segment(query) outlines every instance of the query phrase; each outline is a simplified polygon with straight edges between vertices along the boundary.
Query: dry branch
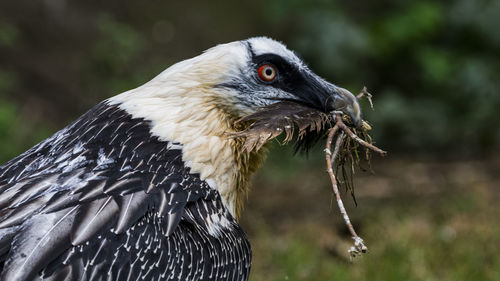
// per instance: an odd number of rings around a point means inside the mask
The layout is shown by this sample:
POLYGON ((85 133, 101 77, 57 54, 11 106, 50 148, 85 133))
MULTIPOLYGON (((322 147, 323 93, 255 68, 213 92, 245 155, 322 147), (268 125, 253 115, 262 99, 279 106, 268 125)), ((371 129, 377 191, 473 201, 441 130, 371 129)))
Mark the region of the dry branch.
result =
MULTIPOLYGON (((325 155, 327 168, 327 172, 329 175, 331 180, 333 192, 337 202, 338 207, 347 227, 351 234, 355 244, 349 249, 349 253, 352 258, 367 251, 367 247, 365 246, 362 238, 357 235, 346 211, 342 200, 339 191, 336 177, 333 170, 333 167, 347 136, 348 140, 350 139, 356 142, 360 145, 364 147, 369 151, 373 151, 382 155, 386 155, 386 152, 377 147, 372 144, 367 142, 358 136, 344 123, 342 113, 334 113, 336 122, 334 127, 330 128, 327 138, 325 150, 325 155), (337 135, 333 155, 331 151, 331 145, 336 135, 337 135), (340 130, 339 134, 336 133, 340 130)), ((359 99, 366 95, 369 100, 371 105, 371 95, 366 91, 366 87, 364 87, 360 94, 356 97, 359 99)))

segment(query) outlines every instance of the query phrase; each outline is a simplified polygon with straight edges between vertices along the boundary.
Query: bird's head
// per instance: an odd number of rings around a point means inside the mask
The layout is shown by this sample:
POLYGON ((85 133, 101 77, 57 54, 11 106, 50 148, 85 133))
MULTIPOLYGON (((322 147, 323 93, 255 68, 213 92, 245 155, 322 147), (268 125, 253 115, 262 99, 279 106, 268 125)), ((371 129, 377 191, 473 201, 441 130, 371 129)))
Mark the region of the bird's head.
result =
MULTIPOLYGON (((293 127, 293 122, 279 122, 283 119, 298 121, 298 112, 310 111, 330 114, 335 111, 343 113, 350 117, 351 123, 357 127, 362 123, 360 107, 356 97, 347 90, 328 82, 310 70, 302 59, 294 52, 289 50, 281 43, 265 37, 258 37, 245 40, 217 46, 205 52, 200 58, 199 62, 203 69, 210 69, 209 75, 205 74, 205 81, 211 81, 210 88, 218 99, 214 104, 225 105, 226 110, 230 115, 245 119, 250 116, 246 121, 260 119, 260 126, 254 128, 250 133, 247 129, 244 135, 251 141, 247 144, 249 148, 259 147, 272 138, 284 127, 293 127), (255 110, 266 110, 265 114, 255 115, 255 110)), ((310 133, 298 143, 299 147, 307 149, 320 134, 310 133)), ((310 118, 311 123, 318 119, 310 118)))
MULTIPOLYGON (((294 52, 288 49, 281 43, 265 37, 257 37, 245 40, 217 46, 207 51, 204 55, 208 57, 216 57, 215 78, 212 85, 215 90, 220 91, 227 97, 229 92, 233 99, 233 108, 236 114, 244 115, 258 108, 264 107, 280 101, 289 101, 304 105, 326 113, 334 111, 340 111, 350 116, 356 126, 361 123, 361 112, 360 107, 354 95, 347 90, 328 82, 310 70, 302 59, 294 52)), ((207 69, 212 68, 207 64, 207 69)))
POLYGON ((350 116, 355 126, 362 122, 360 107, 355 96, 347 90, 328 82, 310 70, 302 59, 294 52, 288 49, 281 43, 266 37, 256 37, 245 40, 218 45, 205 51, 199 56, 174 64, 152 80, 140 87, 113 98, 120 103, 130 103, 129 109, 143 110, 153 117, 153 121, 161 119, 160 115, 165 114, 165 110, 174 111, 183 108, 179 114, 187 114, 191 108, 194 115, 215 109, 221 109, 233 118, 240 118, 253 113, 260 108, 282 101, 290 101, 326 113, 338 111, 350 116))

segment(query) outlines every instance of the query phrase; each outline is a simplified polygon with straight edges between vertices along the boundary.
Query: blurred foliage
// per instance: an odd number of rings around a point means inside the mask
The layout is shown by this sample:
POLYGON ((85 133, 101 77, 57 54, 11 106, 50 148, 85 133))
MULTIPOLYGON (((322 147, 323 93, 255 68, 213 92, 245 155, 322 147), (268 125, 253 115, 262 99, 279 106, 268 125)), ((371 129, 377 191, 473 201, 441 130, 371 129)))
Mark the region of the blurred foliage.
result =
POLYGON ((31 120, 26 120, 21 113, 21 108, 7 99, 2 93, 7 92, 16 86, 16 78, 12 75, 0 69, 0 164, 16 156, 25 149, 30 146, 35 142, 42 140, 50 135, 48 131, 38 124, 38 122, 31 120))

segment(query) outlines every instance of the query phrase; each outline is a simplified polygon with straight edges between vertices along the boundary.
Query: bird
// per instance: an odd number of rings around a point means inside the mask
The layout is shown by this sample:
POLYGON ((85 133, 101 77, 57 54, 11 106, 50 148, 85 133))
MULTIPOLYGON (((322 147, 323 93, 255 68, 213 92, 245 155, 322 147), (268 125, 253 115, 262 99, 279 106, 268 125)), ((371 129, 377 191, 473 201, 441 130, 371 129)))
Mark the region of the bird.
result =
POLYGON ((0 167, 0 281, 63 280, 96 281, 119 280, 249 280, 252 250, 249 241, 238 221, 250 183, 250 177, 264 162, 267 149, 246 145, 245 140, 236 135, 249 126, 240 121, 264 108, 281 103, 296 105, 326 114, 339 111, 351 117, 354 123, 360 123, 361 112, 357 99, 350 92, 327 81, 313 72, 296 52, 290 50, 282 43, 267 37, 255 37, 217 45, 192 58, 174 64, 143 85, 102 101, 66 127, 0 167))

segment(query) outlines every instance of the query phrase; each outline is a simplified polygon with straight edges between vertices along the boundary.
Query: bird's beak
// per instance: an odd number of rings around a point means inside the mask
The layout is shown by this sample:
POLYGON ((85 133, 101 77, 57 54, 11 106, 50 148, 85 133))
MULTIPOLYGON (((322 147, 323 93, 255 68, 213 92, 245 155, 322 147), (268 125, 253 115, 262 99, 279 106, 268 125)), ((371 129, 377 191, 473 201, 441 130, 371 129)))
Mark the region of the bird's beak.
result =
POLYGON ((338 87, 328 82, 312 73, 307 73, 303 75, 305 83, 296 88, 291 91, 300 101, 307 105, 322 111, 326 113, 330 113, 335 111, 339 111, 351 117, 353 123, 357 128, 362 124, 362 115, 360 106, 356 97, 349 91, 343 88, 338 87))
POLYGON ((349 91, 343 88, 337 87, 335 86, 333 102, 330 105, 332 109, 336 111, 340 111, 348 115, 351 119, 354 125, 357 127, 361 126, 362 121, 361 110, 360 106, 356 97, 349 91))

